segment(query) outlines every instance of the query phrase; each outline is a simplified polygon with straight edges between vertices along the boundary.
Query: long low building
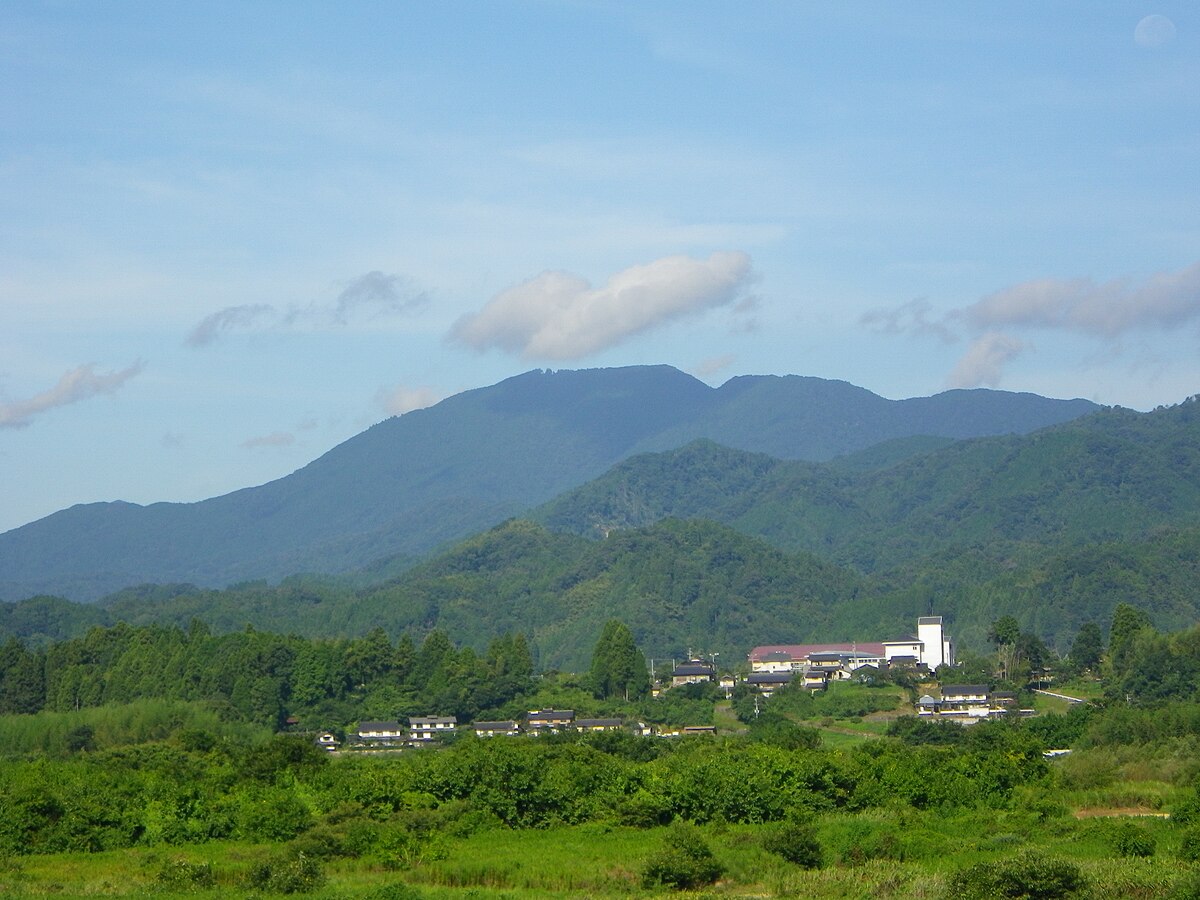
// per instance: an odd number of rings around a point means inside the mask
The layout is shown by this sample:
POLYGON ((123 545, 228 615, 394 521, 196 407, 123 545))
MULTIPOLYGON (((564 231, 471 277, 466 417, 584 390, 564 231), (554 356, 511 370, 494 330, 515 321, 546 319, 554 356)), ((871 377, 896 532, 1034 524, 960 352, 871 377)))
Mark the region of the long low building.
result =
POLYGON ((844 676, 863 666, 913 665, 927 667, 931 672, 941 665, 953 665, 955 661, 954 641, 945 633, 942 616, 918 617, 916 634, 886 641, 765 645, 754 648, 748 656, 753 673, 781 673, 785 672, 826 673, 830 678, 844 676))

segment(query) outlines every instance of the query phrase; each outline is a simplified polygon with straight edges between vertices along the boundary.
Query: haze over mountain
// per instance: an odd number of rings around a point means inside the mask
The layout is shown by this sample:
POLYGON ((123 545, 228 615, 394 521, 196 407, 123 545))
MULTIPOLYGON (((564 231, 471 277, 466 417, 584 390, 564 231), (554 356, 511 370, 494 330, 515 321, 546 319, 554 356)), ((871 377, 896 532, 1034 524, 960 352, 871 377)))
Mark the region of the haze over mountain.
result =
POLYGON ((185 581, 212 587, 257 578, 276 579, 297 572, 343 572, 385 556, 420 556, 452 540, 484 529, 598 476, 631 454, 676 448, 698 438, 791 460, 825 460, 898 438, 928 436, 956 439, 1033 431, 1096 410, 1093 403, 985 390, 952 391, 926 398, 891 401, 843 382, 798 377, 745 376, 715 388, 670 367, 657 366, 554 372, 536 370, 373 426, 285 478, 197 503, 137 505, 120 502, 79 505, 0 535, 0 599, 15 600, 41 592, 88 600, 136 583, 185 581))

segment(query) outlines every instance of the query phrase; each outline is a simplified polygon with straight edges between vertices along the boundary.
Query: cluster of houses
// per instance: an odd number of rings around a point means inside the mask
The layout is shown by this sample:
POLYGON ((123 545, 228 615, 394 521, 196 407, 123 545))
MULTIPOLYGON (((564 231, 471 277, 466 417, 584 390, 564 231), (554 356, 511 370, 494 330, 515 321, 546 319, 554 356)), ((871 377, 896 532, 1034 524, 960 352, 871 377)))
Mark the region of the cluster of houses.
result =
MULTIPOLYGON (((714 726, 691 726, 661 729, 640 722, 629 724, 618 718, 577 718, 573 710, 544 709, 529 711, 523 720, 478 721, 471 723, 470 728, 477 737, 536 735, 553 732, 572 731, 584 733, 627 730, 636 735, 670 737, 691 734, 715 733, 714 726)), ((407 726, 398 721, 363 721, 356 732, 347 735, 347 746, 358 749, 396 749, 404 747, 428 746, 440 739, 460 731, 456 716, 439 717, 409 717, 407 726)), ((317 735, 316 744, 329 751, 341 749, 342 744, 332 732, 317 735)))
POLYGON ((955 646, 951 637, 945 633, 942 616, 918 617, 916 634, 886 641, 791 645, 768 645, 756 647, 749 653, 750 673, 744 681, 766 695, 796 680, 805 688, 815 689, 824 688, 833 680, 863 679, 886 669, 903 669, 926 675, 945 665, 955 665, 955 646))
POLYGON ((991 691, 987 685, 942 685, 940 692, 941 696, 936 698, 928 694, 922 696, 917 703, 918 717, 955 720, 967 725, 981 719, 1019 712, 1026 713, 1031 712, 1019 710, 1016 692, 1006 691, 991 691))
MULTIPOLYGON (((742 681, 766 697, 781 687, 795 683, 812 690, 823 689, 836 680, 867 680, 885 670, 900 669, 927 676, 942 666, 955 665, 955 644, 944 629, 942 616, 918 617, 916 633, 888 641, 790 645, 767 645, 756 647, 749 654, 750 672, 742 681)), ((672 736, 713 732, 713 726, 692 726, 674 729, 656 729, 639 722, 628 725, 617 718, 576 718, 574 710, 530 710, 523 720, 475 721, 469 727, 479 737, 535 735, 556 731, 598 732, 627 729, 638 735, 672 736)), ((919 717, 942 718, 968 723, 1016 710, 1016 697, 1012 692, 990 691, 987 685, 943 685, 938 698, 926 693, 916 704, 919 717)), ((351 747, 371 749, 426 746, 460 729, 456 716, 409 717, 407 726, 398 721, 365 721, 346 739, 351 747)), ((702 659, 692 659, 674 666, 669 679, 671 687, 717 681, 728 695, 737 684, 734 676, 717 677, 715 666, 702 659)), ((329 750, 339 749, 340 741, 330 732, 317 737, 317 744, 329 750)))

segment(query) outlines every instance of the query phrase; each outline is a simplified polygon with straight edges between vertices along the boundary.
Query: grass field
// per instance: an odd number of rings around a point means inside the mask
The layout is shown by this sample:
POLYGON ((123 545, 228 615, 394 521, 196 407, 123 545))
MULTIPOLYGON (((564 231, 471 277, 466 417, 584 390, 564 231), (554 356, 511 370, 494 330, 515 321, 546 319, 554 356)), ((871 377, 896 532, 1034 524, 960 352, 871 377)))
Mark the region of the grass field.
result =
MULTIPOLYGON (((1113 817, 1079 819, 1065 808, 1058 814, 1017 809, 961 812, 952 815, 902 808, 828 814, 814 820, 826 862, 820 869, 801 869, 766 851, 763 840, 771 825, 710 825, 699 830, 724 868, 724 878, 700 895, 732 897, 809 896, 828 898, 944 898, 949 874, 979 861, 1003 859, 1032 849, 1077 863, 1089 879, 1094 900, 1166 897, 1173 885, 1194 870, 1178 858, 1180 831, 1161 819, 1113 817), (1130 823, 1150 838, 1155 853, 1151 858, 1116 857, 1114 836, 1130 823)), ((486 830, 467 837, 449 838, 395 869, 376 859, 326 861, 324 885, 307 896, 402 900, 415 897, 530 898, 569 896, 603 898, 654 894, 641 887, 640 869, 662 841, 665 831, 593 824, 540 830, 486 830)), ((129 897, 262 896, 245 888, 245 877, 255 863, 280 852, 277 847, 216 842, 198 847, 138 849, 94 854, 63 854, 0 860, 0 894, 17 897, 129 897), (164 883, 163 872, 199 869, 208 866, 212 883, 179 886, 164 883)))

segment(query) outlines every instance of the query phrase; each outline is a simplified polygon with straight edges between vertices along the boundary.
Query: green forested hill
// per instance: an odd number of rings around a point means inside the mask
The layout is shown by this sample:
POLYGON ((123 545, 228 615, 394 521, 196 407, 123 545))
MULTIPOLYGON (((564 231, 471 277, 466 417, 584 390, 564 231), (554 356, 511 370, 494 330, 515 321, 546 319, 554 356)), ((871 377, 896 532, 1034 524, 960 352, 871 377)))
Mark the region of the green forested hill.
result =
MULTIPOLYGON (((836 617, 857 602, 862 578, 805 554, 788 554, 715 523, 667 520, 646 528, 624 531, 599 542, 550 532, 530 522, 513 520, 478 536, 376 588, 355 590, 328 580, 292 578, 275 587, 253 582, 218 591, 182 586, 133 589, 116 594, 99 604, 106 621, 187 626, 196 617, 222 633, 247 626, 308 636, 359 635, 380 625, 393 635, 442 628, 456 640, 482 650, 495 635, 519 631, 527 634, 541 666, 585 669, 597 634, 613 617, 629 623, 643 651, 654 657, 682 657, 689 651, 743 655, 755 644, 778 640, 815 640, 838 629, 836 617)), ((26 603, 0 604, 0 637, 72 636, 96 623, 96 607, 60 602, 55 622, 39 623, 35 632, 24 629, 26 603)))
POLYGON ((993 391, 957 391, 926 398, 891 401, 845 383, 812 378, 745 376, 716 389, 665 365, 579 371, 532 371, 492 386, 458 394, 434 406, 381 422, 282 479, 197 503, 96 503, 72 507, 0 535, 0 599, 16 600, 47 592, 87 600, 142 582, 184 582, 216 587, 249 579, 280 579, 298 572, 340 573, 356 570, 382 557, 422 558, 435 549, 496 524, 598 476, 633 452, 673 448, 701 436, 791 459, 825 459, 898 438, 932 434, 952 438, 986 434, 1022 433, 1092 411, 1094 404, 993 391))
POLYGON ((682 656, 689 648, 736 661, 757 643, 880 639, 906 633, 917 616, 933 611, 946 616, 961 646, 982 650, 989 624, 1002 615, 1015 615, 1022 625, 1065 652, 1082 622, 1107 623, 1117 603, 1132 603, 1146 610, 1158 628, 1181 629, 1200 619, 1200 528, 1161 531, 1144 541, 1108 542, 1001 563, 977 550, 951 553, 912 564, 903 576, 865 576, 805 554, 790 554, 712 523, 666 520, 653 526, 614 532, 602 542, 552 532, 517 519, 476 537, 381 587, 357 590, 334 580, 294 577, 274 587, 258 581, 216 591, 181 585, 126 590, 92 606, 45 597, 0 606, 0 641, 15 636, 36 644, 82 634, 93 625, 114 623, 187 625, 196 617, 218 632, 240 631, 246 626, 313 637, 357 636, 381 625, 395 637, 406 630, 419 637, 441 627, 458 640, 481 651, 495 635, 520 631, 528 634, 541 666, 583 668, 602 624, 614 616, 630 623, 643 650, 651 656, 682 656))
POLYGON ((618 528, 645 525, 665 516, 701 517, 719 521, 785 549, 802 549, 864 572, 911 571, 951 552, 978 552, 997 560, 1104 541, 1147 538, 1156 528, 1200 525, 1200 403, 1190 402, 1148 414, 1112 409, 1029 435, 966 440, 880 468, 824 465, 779 460, 698 441, 676 451, 633 457, 595 481, 557 498, 532 514, 553 529, 594 536, 618 528))
MULTIPOLYGON (((1200 561, 1200 402, 1144 414, 1112 409, 1031 435, 959 442, 925 451, 904 443, 831 464, 799 463, 698 442, 668 453, 637 456, 537 512, 545 527, 516 519, 467 540, 379 586, 325 576, 293 576, 274 586, 255 580, 222 591, 177 585, 127 589, 101 603, 104 621, 187 623, 196 616, 221 632, 254 626, 314 636, 356 635, 381 625, 394 635, 443 627, 458 640, 481 649, 493 635, 518 631, 528 634, 543 666, 581 666, 602 624, 614 616, 629 623, 649 655, 680 656, 689 649, 739 655, 757 643, 885 638, 910 627, 915 616, 934 611, 947 616, 960 642, 982 647, 989 622, 1007 613, 1064 650, 1082 621, 1106 621, 1118 601, 1148 609, 1159 628, 1182 628, 1196 618, 1200 601, 1194 590, 1200 561)), ((71 634, 96 622, 96 612, 42 597, 26 604, 0 605, 0 635, 13 634, 39 641, 71 634)), ((373 572, 389 571, 386 559, 373 572)))

